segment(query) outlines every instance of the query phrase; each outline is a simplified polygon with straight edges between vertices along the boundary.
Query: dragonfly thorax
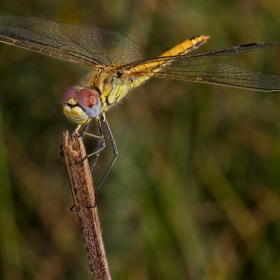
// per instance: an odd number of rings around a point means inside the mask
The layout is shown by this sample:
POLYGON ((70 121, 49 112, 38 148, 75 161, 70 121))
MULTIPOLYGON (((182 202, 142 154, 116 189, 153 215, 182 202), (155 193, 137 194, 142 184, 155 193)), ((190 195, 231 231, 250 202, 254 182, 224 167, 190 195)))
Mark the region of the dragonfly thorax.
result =
POLYGON ((100 92, 99 96, 102 106, 102 111, 104 112, 108 110, 111 106, 121 101, 133 87, 133 83, 131 78, 126 75, 122 75, 122 73, 110 67, 96 66, 93 70, 88 77, 87 84, 87 88, 98 88, 100 92))
POLYGON ((95 118, 100 115, 101 111, 101 104, 97 90, 90 89, 86 88, 81 88, 72 86, 66 90, 63 100, 63 111, 66 116, 71 120, 79 124, 86 124, 91 120, 89 119, 95 118))

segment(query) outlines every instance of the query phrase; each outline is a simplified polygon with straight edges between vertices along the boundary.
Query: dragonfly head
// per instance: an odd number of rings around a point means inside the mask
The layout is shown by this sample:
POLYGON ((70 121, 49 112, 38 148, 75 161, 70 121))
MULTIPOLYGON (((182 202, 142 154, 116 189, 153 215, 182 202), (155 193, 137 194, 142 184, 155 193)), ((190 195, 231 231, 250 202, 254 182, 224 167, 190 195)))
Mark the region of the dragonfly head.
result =
POLYGON ((81 88, 72 86, 66 90, 63 100, 63 111, 66 116, 71 120, 79 124, 87 124, 91 118, 96 118, 101 112, 101 103, 99 99, 97 91, 85 88, 81 88))

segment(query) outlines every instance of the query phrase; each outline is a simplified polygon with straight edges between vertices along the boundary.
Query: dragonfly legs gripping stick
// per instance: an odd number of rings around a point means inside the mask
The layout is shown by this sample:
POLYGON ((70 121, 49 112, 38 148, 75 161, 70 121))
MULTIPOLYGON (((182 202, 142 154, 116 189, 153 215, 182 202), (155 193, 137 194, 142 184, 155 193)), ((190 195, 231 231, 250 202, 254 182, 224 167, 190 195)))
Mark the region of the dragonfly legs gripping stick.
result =
MULTIPOLYGON (((101 154, 102 150, 106 147, 106 143, 104 137, 103 129, 102 126, 104 126, 110 142, 112 149, 113 153, 113 157, 108 166, 101 180, 96 189, 96 193, 98 191, 101 186, 104 182, 111 170, 117 158, 118 152, 117 146, 111 130, 108 122, 106 118, 105 113, 103 113, 100 115, 101 116, 96 118, 97 125, 98 129, 98 135, 91 134, 86 132, 89 124, 87 124, 83 127, 81 135, 82 139, 85 135, 92 137, 97 138, 97 147, 95 151, 87 155, 83 160, 90 157, 94 156, 94 158, 93 162, 91 166, 91 172, 94 173, 95 169, 96 166, 101 154)), ((75 131, 79 130, 81 126, 78 126, 78 127, 75 131)))

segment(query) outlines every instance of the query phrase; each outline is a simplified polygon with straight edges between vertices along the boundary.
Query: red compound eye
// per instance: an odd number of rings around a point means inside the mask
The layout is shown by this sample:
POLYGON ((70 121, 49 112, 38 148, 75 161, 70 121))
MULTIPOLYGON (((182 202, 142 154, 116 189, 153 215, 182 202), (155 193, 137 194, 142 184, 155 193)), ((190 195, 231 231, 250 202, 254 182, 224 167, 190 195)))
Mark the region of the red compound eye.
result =
POLYGON ((73 86, 71 87, 69 87, 66 91, 63 98, 63 103, 66 104, 71 98, 75 97, 76 92, 76 88, 73 86))
POLYGON ((98 104, 98 97, 95 92, 89 89, 82 89, 76 93, 76 98, 79 104, 82 108, 86 107, 90 108, 95 105, 98 104))
POLYGON ((76 93, 76 98, 79 104, 79 105, 86 113, 90 118, 94 118, 98 116, 100 114, 101 110, 101 103, 98 96, 96 91, 88 89, 82 89, 76 93))

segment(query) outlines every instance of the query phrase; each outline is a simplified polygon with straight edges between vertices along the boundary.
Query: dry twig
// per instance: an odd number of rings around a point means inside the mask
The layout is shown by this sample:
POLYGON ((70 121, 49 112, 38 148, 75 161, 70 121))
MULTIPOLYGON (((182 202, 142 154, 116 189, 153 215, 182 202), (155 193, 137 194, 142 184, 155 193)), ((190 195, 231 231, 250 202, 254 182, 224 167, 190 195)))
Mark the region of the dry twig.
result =
POLYGON ((104 280, 111 279, 103 243, 97 207, 95 204, 95 196, 91 173, 87 159, 83 160, 86 156, 86 152, 81 138, 76 134, 69 136, 69 132, 63 133, 63 150, 72 193, 76 212, 79 220, 85 246, 92 279, 104 280))

